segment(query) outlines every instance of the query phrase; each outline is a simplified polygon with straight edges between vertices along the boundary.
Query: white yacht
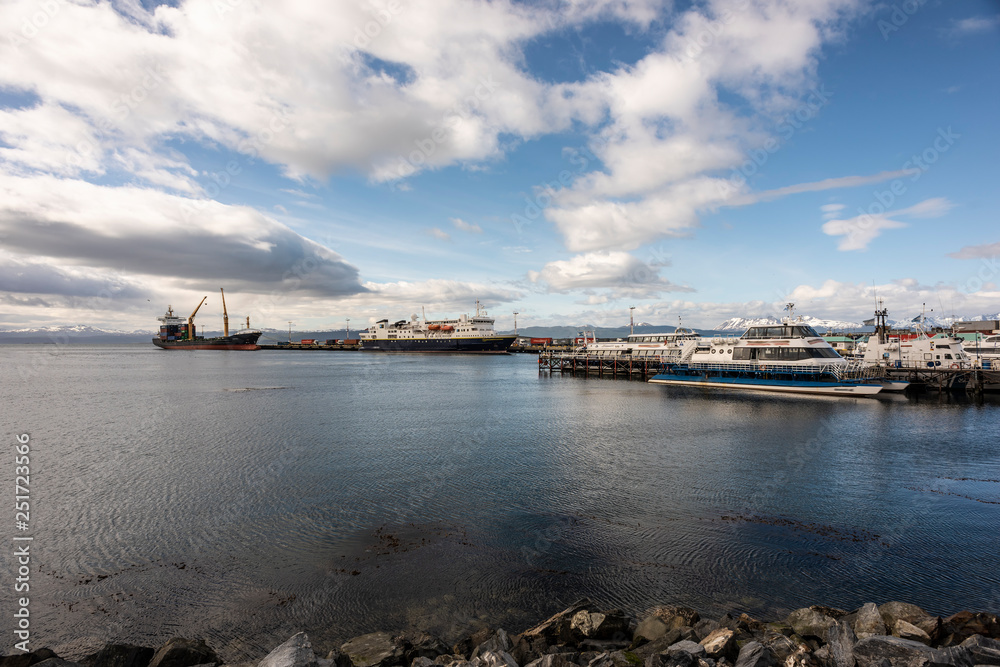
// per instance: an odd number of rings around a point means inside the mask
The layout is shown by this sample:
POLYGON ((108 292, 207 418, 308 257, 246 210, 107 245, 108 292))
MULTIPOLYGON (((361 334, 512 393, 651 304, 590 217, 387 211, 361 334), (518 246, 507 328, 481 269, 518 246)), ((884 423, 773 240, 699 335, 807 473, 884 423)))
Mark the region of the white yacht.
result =
POLYGON ((973 361, 978 366, 986 368, 996 368, 998 363, 1000 363, 1000 332, 995 332, 984 336, 977 335, 976 339, 963 341, 963 350, 973 361))
POLYGON ((794 304, 788 304, 789 315, 778 325, 752 326, 739 338, 731 336, 703 338, 693 341, 680 341, 684 350, 676 362, 665 362, 662 372, 651 379, 652 383, 671 385, 736 388, 788 393, 800 393, 841 396, 873 396, 884 389, 876 380, 864 380, 859 366, 841 357, 812 327, 793 319, 794 304))
POLYGON ((630 334, 625 340, 607 341, 588 340, 585 333, 585 344, 577 351, 599 359, 620 359, 666 361, 679 360, 686 346, 700 339, 699 335, 692 331, 679 326, 673 333, 650 333, 630 334))

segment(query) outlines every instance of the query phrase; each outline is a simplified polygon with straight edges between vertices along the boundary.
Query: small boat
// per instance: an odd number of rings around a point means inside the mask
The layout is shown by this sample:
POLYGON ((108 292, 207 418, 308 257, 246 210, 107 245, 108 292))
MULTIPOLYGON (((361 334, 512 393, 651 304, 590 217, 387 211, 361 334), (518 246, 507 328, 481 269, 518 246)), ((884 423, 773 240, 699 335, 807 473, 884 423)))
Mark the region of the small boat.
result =
POLYGON ((925 331, 923 324, 923 313, 914 333, 891 333, 887 321, 888 310, 883 307, 875 312, 876 332, 866 342, 862 359, 865 365, 887 368, 929 369, 942 368, 955 370, 972 368, 973 361, 963 348, 963 340, 959 337, 942 334, 933 337, 925 331))
POLYGON ((752 326, 740 337, 723 337, 701 338, 696 341, 682 341, 683 353, 678 360, 665 363, 661 372, 651 378, 651 384, 745 389, 762 391, 835 396, 873 396, 883 391, 883 385, 873 378, 866 377, 860 366, 841 357, 812 327, 793 319, 793 303, 786 306, 790 313, 779 325, 752 326))

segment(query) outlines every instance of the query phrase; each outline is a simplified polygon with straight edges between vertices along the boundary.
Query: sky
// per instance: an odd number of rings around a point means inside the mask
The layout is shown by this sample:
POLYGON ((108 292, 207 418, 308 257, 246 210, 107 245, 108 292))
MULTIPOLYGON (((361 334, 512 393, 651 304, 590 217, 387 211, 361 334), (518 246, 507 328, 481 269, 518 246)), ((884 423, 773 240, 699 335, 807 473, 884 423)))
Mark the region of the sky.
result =
POLYGON ((693 3, 650 0, 387 0, 287 1, 6 0, 0 4, 0 330, 80 324, 129 331, 153 329, 169 303, 184 317, 207 295, 198 323, 221 323, 221 286, 233 319, 249 315, 253 326, 310 330, 363 327, 380 318, 447 317, 475 311, 477 299, 502 328, 548 325, 620 326, 635 321, 710 328, 729 318, 774 315, 790 300, 799 314, 857 322, 870 316, 877 297, 900 320, 926 309, 938 316, 992 315, 1000 311, 1000 168, 1000 3, 994 1, 714 0, 693 3))

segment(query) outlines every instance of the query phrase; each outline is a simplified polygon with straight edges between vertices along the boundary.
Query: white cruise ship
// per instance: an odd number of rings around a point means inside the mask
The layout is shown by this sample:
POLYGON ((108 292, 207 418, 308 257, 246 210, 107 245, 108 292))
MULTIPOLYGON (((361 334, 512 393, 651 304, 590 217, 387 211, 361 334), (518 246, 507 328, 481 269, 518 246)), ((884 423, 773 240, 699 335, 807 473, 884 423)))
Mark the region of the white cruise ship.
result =
POLYGON ((459 318, 429 321, 424 317, 411 316, 410 321, 402 320, 391 323, 386 319, 380 320, 359 335, 362 350, 392 352, 459 352, 505 354, 516 339, 515 335, 499 335, 494 328, 494 319, 490 317, 476 301, 476 315, 463 314, 459 318))

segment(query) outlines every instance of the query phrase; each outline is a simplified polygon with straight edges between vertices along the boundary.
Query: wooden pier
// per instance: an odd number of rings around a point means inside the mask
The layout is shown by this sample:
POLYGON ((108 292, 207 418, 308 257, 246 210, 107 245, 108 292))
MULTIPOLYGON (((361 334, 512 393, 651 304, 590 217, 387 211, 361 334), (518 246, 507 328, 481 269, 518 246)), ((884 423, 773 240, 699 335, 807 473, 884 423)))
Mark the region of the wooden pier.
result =
POLYGON ((647 380, 661 370, 660 358, 634 358, 625 356, 607 357, 570 352, 541 351, 538 358, 539 369, 554 372, 593 375, 600 377, 616 377, 621 376, 633 379, 647 380))
MULTIPOLYGON (((623 355, 613 357, 590 355, 578 352, 541 351, 538 358, 539 371, 566 373, 603 377, 620 377, 645 381, 660 372, 662 364, 658 357, 638 358, 623 355)), ((960 369, 942 368, 886 368, 880 377, 889 380, 911 382, 912 390, 942 393, 967 393, 973 396, 981 396, 986 393, 1000 393, 1000 370, 973 368, 960 369)), ((868 372, 869 376, 875 379, 874 374, 868 372)))

